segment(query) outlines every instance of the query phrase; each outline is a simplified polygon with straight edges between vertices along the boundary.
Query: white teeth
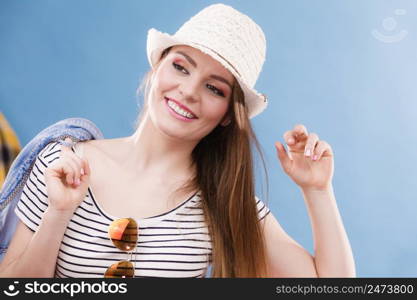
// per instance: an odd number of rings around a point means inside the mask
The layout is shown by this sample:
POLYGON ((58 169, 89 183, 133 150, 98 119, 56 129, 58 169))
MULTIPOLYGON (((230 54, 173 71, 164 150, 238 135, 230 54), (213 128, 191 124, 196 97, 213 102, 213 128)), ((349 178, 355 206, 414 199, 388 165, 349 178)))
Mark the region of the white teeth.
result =
POLYGON ((179 107, 176 103, 170 100, 168 100, 168 105, 176 112, 181 115, 190 119, 194 118, 194 115, 190 113, 185 111, 179 107))

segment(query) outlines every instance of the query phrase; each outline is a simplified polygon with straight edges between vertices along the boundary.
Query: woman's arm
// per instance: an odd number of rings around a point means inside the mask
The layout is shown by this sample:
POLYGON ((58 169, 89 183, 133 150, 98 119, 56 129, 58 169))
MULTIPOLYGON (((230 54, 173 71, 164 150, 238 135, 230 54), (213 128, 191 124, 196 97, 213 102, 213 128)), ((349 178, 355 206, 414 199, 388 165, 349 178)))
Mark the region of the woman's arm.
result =
POLYGON ((74 212, 84 198, 89 184, 90 170, 88 162, 77 157, 69 148, 63 146, 56 150, 57 143, 48 145, 45 151, 41 151, 42 155, 38 155, 35 165, 31 172, 30 177, 23 190, 22 197, 16 206, 16 212, 21 220, 18 225, 5 257, 0 266, 0 277, 53 277, 59 248, 68 224, 74 212), (52 162, 47 164, 47 157, 52 162))
POLYGON ((286 234, 273 216, 268 216, 265 221, 265 236, 268 259, 271 276, 282 277, 356 277, 353 255, 337 206, 331 181, 333 176, 334 169, 333 152, 331 146, 326 142, 319 139, 317 134, 308 132, 304 125, 296 125, 294 129, 285 133, 284 137, 289 148, 288 152, 280 142, 276 142, 278 158, 284 171, 301 189, 306 204, 312 227, 314 242, 314 256, 311 255, 286 234))
POLYGON ((315 267, 314 258, 301 246, 295 241, 285 232, 272 213, 269 213, 262 222, 264 227, 264 233, 268 271, 267 277, 318 277, 317 272, 315 267))
POLYGON ((310 218, 314 238, 315 266, 317 271, 318 277, 356 277, 355 265, 351 247, 339 212, 332 187, 326 190, 302 190, 310 218))
POLYGON ((15 234, 11 242, 7 252, 0 266, 0 277, 54 277, 56 262, 60 245, 69 220, 71 216, 52 211, 48 208, 45 212, 40 225, 34 234, 23 222, 19 221, 15 234))
POLYGON ((290 237, 282 228, 271 213, 265 219, 265 237, 267 253, 267 262, 270 269, 269 276, 274 277, 355 277, 355 266, 351 248, 339 213, 334 195, 332 190, 326 191, 303 191, 304 198, 307 206, 312 226, 314 242, 314 249, 315 255, 313 256, 290 237))

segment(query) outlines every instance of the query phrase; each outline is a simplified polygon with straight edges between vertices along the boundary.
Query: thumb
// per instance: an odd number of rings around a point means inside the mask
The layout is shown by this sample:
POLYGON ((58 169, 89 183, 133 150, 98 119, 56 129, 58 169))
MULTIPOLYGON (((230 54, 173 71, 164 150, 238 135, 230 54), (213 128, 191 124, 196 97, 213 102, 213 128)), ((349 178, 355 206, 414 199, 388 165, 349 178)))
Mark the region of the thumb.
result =
POLYGON ((280 142, 276 142, 275 145, 277 150, 278 158, 279 158, 282 169, 287 173, 290 171, 292 162, 288 155, 286 150, 284 146, 280 142))

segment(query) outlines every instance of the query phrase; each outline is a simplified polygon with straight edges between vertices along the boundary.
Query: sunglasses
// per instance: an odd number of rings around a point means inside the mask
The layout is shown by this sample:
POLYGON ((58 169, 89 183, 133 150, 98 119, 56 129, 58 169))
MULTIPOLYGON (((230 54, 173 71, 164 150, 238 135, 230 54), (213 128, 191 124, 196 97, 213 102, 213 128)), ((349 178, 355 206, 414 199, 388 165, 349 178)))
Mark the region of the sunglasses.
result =
POLYGON ((135 269, 134 265, 131 261, 132 256, 137 244, 138 238, 138 226, 135 220, 131 218, 121 218, 113 221, 109 226, 108 230, 108 234, 110 238, 113 243, 117 248, 130 254, 130 259, 120 261, 111 265, 106 271, 104 275, 105 278, 133 278, 135 274, 135 269))

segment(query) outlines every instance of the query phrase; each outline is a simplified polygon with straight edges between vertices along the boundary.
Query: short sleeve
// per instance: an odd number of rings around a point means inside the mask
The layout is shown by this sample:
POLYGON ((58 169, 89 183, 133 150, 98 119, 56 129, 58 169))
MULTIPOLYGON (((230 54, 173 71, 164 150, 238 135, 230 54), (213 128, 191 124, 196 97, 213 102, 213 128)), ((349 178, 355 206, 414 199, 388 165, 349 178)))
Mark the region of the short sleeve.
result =
POLYGON ((257 208, 258 213, 258 217, 260 221, 264 219, 270 212, 270 211, 266 204, 256 196, 255 196, 257 208))
POLYGON ((16 214, 23 223, 31 230, 35 232, 39 226, 43 215, 48 206, 47 192, 44 175, 46 168, 54 161, 60 157, 60 144, 56 142, 53 142, 48 144, 39 152, 28 178, 22 191, 21 197, 16 206, 15 211, 16 214))

